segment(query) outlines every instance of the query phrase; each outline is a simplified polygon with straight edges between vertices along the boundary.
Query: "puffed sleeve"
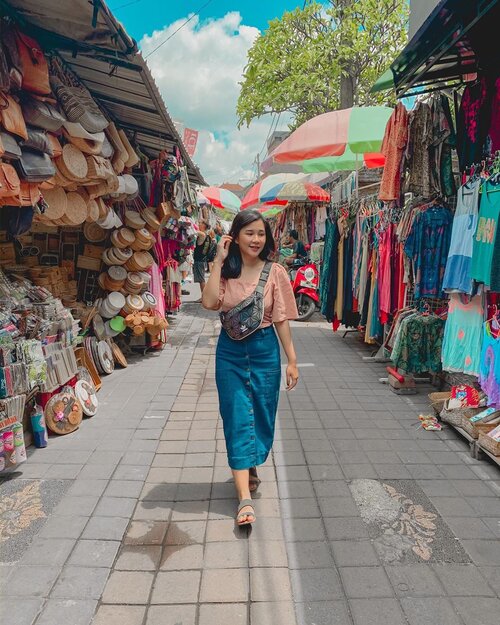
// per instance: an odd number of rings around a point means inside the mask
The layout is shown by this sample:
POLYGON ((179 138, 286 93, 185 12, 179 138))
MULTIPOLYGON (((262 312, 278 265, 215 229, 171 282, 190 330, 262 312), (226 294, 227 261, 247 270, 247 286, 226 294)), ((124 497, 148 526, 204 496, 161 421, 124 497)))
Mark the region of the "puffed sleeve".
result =
POLYGON ((276 323, 287 320, 295 320, 298 316, 298 312, 293 291, 288 274, 285 268, 279 264, 275 263, 273 267, 273 273, 271 277, 273 288, 273 305, 272 322, 276 323))

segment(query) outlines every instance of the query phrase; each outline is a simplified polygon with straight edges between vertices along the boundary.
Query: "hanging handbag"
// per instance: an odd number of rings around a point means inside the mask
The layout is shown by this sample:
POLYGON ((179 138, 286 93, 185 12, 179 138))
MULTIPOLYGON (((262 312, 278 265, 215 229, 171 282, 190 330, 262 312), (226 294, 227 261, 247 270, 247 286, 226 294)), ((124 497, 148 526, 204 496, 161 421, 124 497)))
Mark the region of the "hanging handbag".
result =
POLYGON ((0 37, 5 55, 7 59, 9 71, 10 88, 17 89, 21 89, 22 83, 22 64, 17 44, 15 31, 12 25, 4 18, 0 23, 0 37))
POLYGON ((24 148, 22 151, 21 157, 16 163, 16 167, 20 178, 24 181, 33 183, 42 182, 50 178, 55 175, 56 171, 52 161, 48 155, 35 152, 24 148))
POLYGON ((2 158, 9 160, 18 160, 21 156, 21 149, 18 144, 14 136, 4 131, 0 131, 0 141, 3 147, 3 151, 2 158))
POLYGON ((24 118, 27 124, 41 128, 50 131, 54 132, 58 131, 66 120, 64 116, 51 104, 32 98, 23 100, 21 105, 24 118))
POLYGON ((52 157, 54 156, 51 143, 49 140, 46 132, 37 128, 27 127, 28 139, 20 142, 21 149, 27 148, 34 151, 47 154, 52 157))
POLYGON ((261 273, 258 284, 254 292, 250 296, 228 311, 219 313, 222 326, 232 340, 243 340, 258 330, 262 323, 264 316, 264 291, 272 266, 272 262, 267 261, 261 273))
POLYGON ((0 165, 0 202, 3 204, 9 204, 8 198, 14 198, 20 194, 20 181, 16 171, 12 165, 2 162, 0 165))
POLYGON ((8 214, 7 229, 10 235, 14 237, 21 236, 26 233, 31 229, 34 215, 34 210, 32 206, 24 206, 22 207, 8 206, 8 214))
POLYGON ((4 129, 13 134, 21 138, 26 140, 28 137, 26 126, 20 105, 18 103, 12 96, 6 95, 8 106, 0 110, 0 122, 4 129))
POLYGON ((42 95, 47 95, 51 93, 49 78, 48 64, 43 51, 37 41, 16 29, 16 38, 22 69, 22 89, 31 92, 42 95))

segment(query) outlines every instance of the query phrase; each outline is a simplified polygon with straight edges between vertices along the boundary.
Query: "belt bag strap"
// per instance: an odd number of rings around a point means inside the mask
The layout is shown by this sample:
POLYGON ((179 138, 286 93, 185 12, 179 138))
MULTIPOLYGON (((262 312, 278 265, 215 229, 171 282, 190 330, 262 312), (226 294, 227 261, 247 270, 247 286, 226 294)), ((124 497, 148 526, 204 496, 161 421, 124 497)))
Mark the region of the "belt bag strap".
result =
POLYGON ((254 292, 263 295, 266 283, 269 277, 272 266, 272 262, 266 261, 266 262, 260 276, 258 284, 254 292))

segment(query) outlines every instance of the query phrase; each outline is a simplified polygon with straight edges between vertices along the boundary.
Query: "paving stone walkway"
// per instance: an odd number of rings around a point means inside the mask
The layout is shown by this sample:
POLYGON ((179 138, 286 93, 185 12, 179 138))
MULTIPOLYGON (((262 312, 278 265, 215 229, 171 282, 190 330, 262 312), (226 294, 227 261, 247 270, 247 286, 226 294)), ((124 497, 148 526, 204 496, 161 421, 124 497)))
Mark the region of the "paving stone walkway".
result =
POLYGON ((10 625, 89 625, 280 625, 498 625, 500 600, 500 471, 492 464, 471 459, 466 445, 453 431, 425 432, 418 428, 417 415, 427 407, 426 389, 411 397, 397 397, 377 381, 384 371, 383 365, 361 360, 369 352, 353 333, 343 339, 323 323, 295 324, 294 333, 300 364, 301 384, 293 393, 282 392, 275 447, 270 459, 259 471, 263 481, 256 499, 257 524, 251 529, 234 528, 235 502, 227 466, 214 382, 215 316, 189 304, 176 321, 169 348, 105 379, 99 413, 68 438, 51 439, 49 448, 32 452, 29 462, 6 486, 19 482, 31 498, 20 517, 33 531, 16 535, 16 550, 9 552, 0 569, 0 613, 10 625), (44 492, 58 491, 44 508, 44 492), (41 518, 31 519, 36 505, 41 518))

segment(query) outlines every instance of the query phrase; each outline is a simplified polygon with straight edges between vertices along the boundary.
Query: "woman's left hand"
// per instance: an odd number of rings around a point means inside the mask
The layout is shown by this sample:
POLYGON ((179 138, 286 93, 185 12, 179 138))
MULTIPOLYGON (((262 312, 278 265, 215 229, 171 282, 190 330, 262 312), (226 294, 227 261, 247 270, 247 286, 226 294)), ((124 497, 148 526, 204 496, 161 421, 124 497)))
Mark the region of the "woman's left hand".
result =
POLYGON ((298 369, 296 364, 288 364, 286 371, 286 375, 287 391, 292 390, 297 385, 299 377, 298 369))

